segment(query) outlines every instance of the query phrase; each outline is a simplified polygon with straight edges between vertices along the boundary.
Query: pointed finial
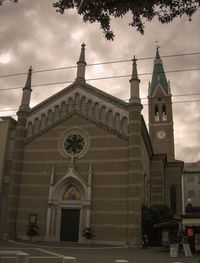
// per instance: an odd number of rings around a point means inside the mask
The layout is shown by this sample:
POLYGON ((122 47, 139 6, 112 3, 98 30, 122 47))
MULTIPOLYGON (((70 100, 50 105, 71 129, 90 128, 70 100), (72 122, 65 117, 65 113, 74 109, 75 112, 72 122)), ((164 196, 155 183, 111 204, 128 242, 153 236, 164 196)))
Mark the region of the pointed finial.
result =
POLYGON ((130 82, 130 97, 129 102, 131 103, 135 102, 136 103, 140 103, 139 92, 139 86, 140 80, 138 78, 137 67, 137 63, 136 62, 137 60, 134 54, 132 61, 133 61, 132 68, 132 74, 131 78, 129 82, 130 82))
POLYGON ((31 85, 32 69, 32 68, 30 65, 28 72, 28 74, 26 82, 24 87, 23 90, 22 98, 20 108, 19 106, 19 111, 24 111, 28 112, 30 109, 29 105, 30 103, 31 91, 32 93, 31 85))
POLYGON ((81 51, 80 55, 79 60, 77 63, 78 67, 77 65, 77 74, 76 81, 83 82, 85 82, 85 68, 87 64, 86 65, 85 58, 85 46, 86 46, 84 42, 81 46, 81 51))
POLYGON ((86 47, 85 43, 82 43, 81 47, 81 51, 80 55, 79 60, 77 63, 77 64, 80 63, 85 63, 86 65, 85 58, 85 45, 86 47))
POLYGON ((140 80, 138 79, 137 66, 137 62, 136 64, 137 60, 135 57, 135 55, 134 55, 132 60, 133 62, 132 72, 132 76, 131 80, 134 79, 140 80))
POLYGON ((28 71, 29 75, 30 73, 31 75, 33 70, 31 64, 28 71))
POLYGON ((150 97, 151 93, 151 82, 149 80, 148 87, 148 94, 150 97))
POLYGON ((30 66, 28 71, 28 75, 24 89, 31 89, 31 84, 32 70, 33 72, 32 66, 30 66))

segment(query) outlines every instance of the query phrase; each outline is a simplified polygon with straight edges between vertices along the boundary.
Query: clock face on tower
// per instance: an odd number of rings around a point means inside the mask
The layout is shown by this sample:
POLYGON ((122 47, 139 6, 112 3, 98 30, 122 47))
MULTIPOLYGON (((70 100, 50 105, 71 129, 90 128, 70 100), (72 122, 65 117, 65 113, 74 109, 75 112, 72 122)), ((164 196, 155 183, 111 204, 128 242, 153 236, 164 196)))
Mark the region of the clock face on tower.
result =
POLYGON ((166 132, 164 131, 158 131, 157 134, 157 138, 160 139, 165 139, 166 137, 166 132))

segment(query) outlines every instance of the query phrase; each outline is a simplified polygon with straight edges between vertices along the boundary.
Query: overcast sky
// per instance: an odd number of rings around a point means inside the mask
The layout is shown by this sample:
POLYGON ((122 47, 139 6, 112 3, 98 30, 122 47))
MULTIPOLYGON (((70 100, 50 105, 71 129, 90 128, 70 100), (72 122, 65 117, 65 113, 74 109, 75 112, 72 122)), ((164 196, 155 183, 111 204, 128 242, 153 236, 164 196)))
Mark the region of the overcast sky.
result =
MULTIPOLYGON (((86 60, 87 64, 102 62, 129 60, 136 54, 141 91, 140 95, 144 105, 143 114, 148 128, 147 104, 148 82, 151 81, 153 66, 153 59, 143 59, 155 57, 157 39, 161 57, 171 55, 171 57, 163 58, 163 62, 167 78, 171 83, 173 98, 175 146, 176 159, 182 160, 186 162, 195 162, 200 159, 200 69, 200 54, 184 56, 173 56, 180 54, 200 53, 200 11, 193 16, 192 22, 188 21, 187 17, 178 18, 171 24, 163 25, 156 21, 147 23, 144 36, 128 25, 131 20, 129 15, 122 19, 116 19, 112 21, 112 27, 116 35, 115 40, 111 42, 105 39, 98 24, 85 24, 75 11, 67 11, 63 16, 52 7, 53 0, 19 0, 18 4, 10 3, 10 0, 6 0, 0 8, 0 76, 26 72, 31 64, 33 69, 32 85, 48 83, 66 82, 61 84, 33 87, 31 106, 34 106, 51 95, 69 85, 68 82, 73 81, 76 75, 76 69, 69 69, 37 73, 33 71, 64 67, 75 66, 79 57, 81 44, 86 43, 86 60), (170 71, 178 71, 187 70, 180 72, 166 73, 170 71)), ((9 89, 0 92, 0 116, 6 116, 15 114, 21 100, 22 89, 11 89, 25 86, 26 75, 0 78, 0 90, 9 89), (8 112, 2 110, 16 109, 8 112)), ((116 76, 131 75, 132 61, 94 66, 87 66, 86 79, 116 76)), ((122 77, 103 80, 88 81, 88 83, 123 100, 128 101, 129 97, 129 77, 122 77)))

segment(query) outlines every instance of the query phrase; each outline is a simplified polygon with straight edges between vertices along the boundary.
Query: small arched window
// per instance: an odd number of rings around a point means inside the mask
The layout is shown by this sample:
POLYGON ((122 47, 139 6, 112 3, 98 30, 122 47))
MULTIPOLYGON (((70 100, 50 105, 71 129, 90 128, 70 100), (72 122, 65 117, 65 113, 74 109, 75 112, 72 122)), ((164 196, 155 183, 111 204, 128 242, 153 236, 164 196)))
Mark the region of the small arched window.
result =
POLYGON ((113 112, 114 111, 110 110, 107 112, 107 116, 106 120, 108 125, 113 126, 113 112))
POLYGON ((55 120, 58 120, 59 118, 59 105, 56 105, 55 108, 54 112, 54 116, 55 120))
POLYGON ((39 130, 39 121, 37 117, 34 122, 34 133, 38 132, 39 130))
POLYGON ((117 130, 121 130, 120 116, 120 115, 118 112, 116 115, 115 113, 114 120, 114 126, 117 130))
POLYGON ((170 207, 175 214, 176 212, 176 190, 175 186, 171 186, 170 191, 170 207))
POLYGON ((165 121, 167 120, 167 114, 166 107, 164 104, 162 107, 162 120, 165 121))
POLYGON ((156 104, 154 113, 155 115, 155 121, 159 121, 159 109, 157 105, 156 104))
POLYGON ((95 103, 94 108, 94 118, 98 120, 99 120, 100 117, 98 116, 100 115, 99 108, 99 103, 95 103))
POLYGON ((73 200, 77 200, 76 201, 81 199, 81 196, 79 191, 73 186, 72 186, 66 190, 63 195, 63 198, 61 199, 71 201, 73 200))
POLYGON ((32 122, 29 122, 28 124, 27 137, 33 136, 32 135, 33 131, 33 127, 32 122))

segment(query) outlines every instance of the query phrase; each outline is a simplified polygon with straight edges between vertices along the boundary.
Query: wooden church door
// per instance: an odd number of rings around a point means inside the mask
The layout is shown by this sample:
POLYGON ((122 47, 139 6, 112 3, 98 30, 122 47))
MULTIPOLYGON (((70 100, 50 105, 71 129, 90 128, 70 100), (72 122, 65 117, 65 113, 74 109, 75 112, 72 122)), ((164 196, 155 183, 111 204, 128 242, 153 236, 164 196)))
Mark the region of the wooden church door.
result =
POLYGON ((61 222, 60 240, 62 241, 66 241, 77 242, 79 238, 79 228, 80 210, 78 209, 62 209, 61 222))

